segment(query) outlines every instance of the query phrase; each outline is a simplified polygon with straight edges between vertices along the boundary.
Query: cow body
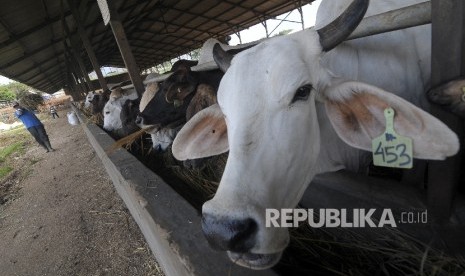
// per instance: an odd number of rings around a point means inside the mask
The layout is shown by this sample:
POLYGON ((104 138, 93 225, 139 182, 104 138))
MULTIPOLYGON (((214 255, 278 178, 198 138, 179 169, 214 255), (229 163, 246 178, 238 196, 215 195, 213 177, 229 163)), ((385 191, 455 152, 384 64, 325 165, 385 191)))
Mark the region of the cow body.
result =
MULTIPOLYGON (((425 110, 429 110, 429 104, 425 96, 425 91, 429 90, 431 70, 431 24, 398 31, 381 34, 345 42, 323 56, 322 65, 335 75, 344 79, 361 81, 384 89, 403 98, 425 110)), ((346 8, 351 1, 322 1, 318 12, 315 26, 318 30, 332 20, 346 8)), ((408 0, 404 1, 392 0, 383 1, 371 0, 368 8, 366 17, 426 1, 422 0, 408 0)))
MULTIPOLYGON (((429 47, 430 33, 428 27, 418 27, 334 45, 326 38, 328 28, 310 29, 282 37, 275 37, 239 54, 232 59, 218 90, 218 104, 201 111, 188 122, 175 139, 173 146, 173 155, 180 160, 206 157, 229 151, 229 157, 218 189, 213 199, 204 203, 202 223, 204 233, 211 245, 218 249, 228 251, 230 257, 235 263, 254 269, 268 268, 277 262, 289 241, 289 234, 286 228, 265 227, 265 209, 295 208, 314 175, 346 168, 356 171, 368 164, 371 140, 385 132, 384 110, 391 106, 396 112, 394 123, 397 133, 413 138, 414 157, 425 159, 443 159, 456 153, 459 146, 457 136, 438 120, 415 106, 428 107, 423 92, 429 83, 429 47)), ((317 26, 329 22, 353 1, 323 1, 318 13, 317 26)), ((373 14, 424 1, 391 1, 377 0, 371 2, 368 12, 373 14)), ((355 0, 351 7, 366 6, 366 0, 355 0)), ((341 26, 328 29, 340 34, 341 26)), ((222 56, 224 51, 217 50, 216 56, 222 56)), ((352 26, 360 22, 351 19, 352 26)), ((350 33, 342 33, 346 38, 350 33)))

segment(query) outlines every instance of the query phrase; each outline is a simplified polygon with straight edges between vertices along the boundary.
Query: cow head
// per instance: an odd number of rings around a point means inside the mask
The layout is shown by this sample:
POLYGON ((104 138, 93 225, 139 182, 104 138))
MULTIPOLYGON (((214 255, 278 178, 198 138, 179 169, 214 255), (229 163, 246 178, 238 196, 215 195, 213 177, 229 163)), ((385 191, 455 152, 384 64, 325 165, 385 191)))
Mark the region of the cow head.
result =
POLYGON ((105 91, 99 94, 94 94, 91 101, 90 102, 92 105, 92 114, 98 114, 102 112, 105 105, 107 103, 109 99, 110 91, 108 90, 105 91))
POLYGON ((126 136, 139 130, 139 127, 135 124, 135 120, 139 111, 140 99, 135 99, 137 100, 128 100, 123 104, 122 109, 120 114, 120 118, 122 125, 122 131, 124 136, 126 136))
POLYGON ((167 128, 162 128, 155 132, 151 133, 152 145, 152 146, 156 151, 156 153, 160 153, 165 152, 167 148, 171 145, 174 139, 174 138, 179 130, 179 128, 173 128, 175 129, 167 128))
POLYGON ((122 105, 119 101, 108 101, 105 105, 103 109, 104 122, 103 127, 106 130, 111 131, 116 130, 122 128, 122 124, 120 116, 121 115, 122 105))
POLYGON ((92 102, 93 99, 95 94, 93 93, 95 92, 90 91, 92 92, 89 92, 86 96, 85 104, 84 106, 85 108, 89 108, 91 106, 92 102))
POLYGON ((152 98, 149 99, 137 117, 136 122, 140 127, 146 127, 156 125, 163 127, 169 125, 170 123, 182 120, 185 116, 187 108, 193 96, 199 80, 195 77, 196 73, 191 71, 189 66, 178 65, 173 73, 164 81, 161 84, 157 92, 151 94, 152 98))
POLYGON ((437 119, 397 96, 367 84, 334 78, 329 71, 320 64, 321 57, 345 39, 358 24, 363 16, 368 4, 368 0, 355 0, 343 14, 325 28, 318 30, 310 29, 283 37, 275 37, 239 54, 232 59, 220 48, 215 46, 214 55, 220 67, 227 70, 220 84, 217 104, 201 111, 188 122, 178 134, 173 144, 173 155, 180 160, 193 159, 220 154, 229 150, 229 155, 219 187, 214 197, 202 206, 202 225, 205 236, 214 248, 226 251, 235 263, 254 269, 269 268, 278 262, 283 251, 289 243, 289 234, 286 228, 265 227, 265 209, 295 208, 315 174, 322 171, 318 162, 319 155, 326 141, 320 134, 320 116, 328 116, 336 132, 346 143, 354 147, 371 151, 371 141, 385 130, 384 108, 391 107, 396 111, 395 125, 398 133, 413 138, 414 156, 418 158, 441 159, 456 153, 458 149, 458 140, 455 134, 437 119))

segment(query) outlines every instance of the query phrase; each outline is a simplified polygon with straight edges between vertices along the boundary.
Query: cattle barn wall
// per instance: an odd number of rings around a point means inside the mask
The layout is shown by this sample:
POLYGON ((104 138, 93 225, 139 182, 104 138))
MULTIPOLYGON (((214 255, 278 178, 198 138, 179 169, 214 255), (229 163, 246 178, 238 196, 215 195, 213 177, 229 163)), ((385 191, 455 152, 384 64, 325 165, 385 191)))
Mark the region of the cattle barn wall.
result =
MULTIPOLYGON (((438 85, 445 82, 464 75, 465 58, 464 53, 465 46, 463 41, 464 37, 465 1, 461 0, 432 0, 432 86, 438 85)), ((462 172, 461 172, 463 149, 459 154, 444 161, 431 161, 429 166, 428 185, 428 197, 429 207, 437 219, 442 220, 446 220, 450 215, 452 203, 456 192, 457 186, 460 181, 462 172)), ((460 141, 464 141, 464 136, 463 121, 455 115, 445 111, 437 106, 433 105, 431 112, 432 114, 447 124, 452 130, 458 134, 460 141)))

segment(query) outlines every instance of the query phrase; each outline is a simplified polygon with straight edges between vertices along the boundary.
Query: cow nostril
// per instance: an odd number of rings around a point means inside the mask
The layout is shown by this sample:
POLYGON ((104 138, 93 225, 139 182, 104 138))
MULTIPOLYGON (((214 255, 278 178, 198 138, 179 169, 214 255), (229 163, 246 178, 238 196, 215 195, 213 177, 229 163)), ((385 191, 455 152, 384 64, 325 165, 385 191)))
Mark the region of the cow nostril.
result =
POLYGON ((138 115, 135 120, 135 123, 138 124, 142 124, 143 118, 139 115, 138 115))
POLYGON ((248 252, 255 244, 255 237, 258 227, 256 221, 250 218, 244 219, 237 219, 217 218, 211 215, 204 214, 202 217, 202 229, 209 243, 214 249, 226 251, 227 250, 235 252, 248 252))

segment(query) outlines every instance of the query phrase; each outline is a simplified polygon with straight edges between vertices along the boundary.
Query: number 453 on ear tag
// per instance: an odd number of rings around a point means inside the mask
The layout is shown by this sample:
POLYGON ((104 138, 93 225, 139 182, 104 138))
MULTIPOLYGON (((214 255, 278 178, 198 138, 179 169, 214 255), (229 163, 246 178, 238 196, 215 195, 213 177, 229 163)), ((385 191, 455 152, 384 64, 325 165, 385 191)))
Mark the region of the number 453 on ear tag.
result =
POLYGON ((386 108, 384 111, 386 122, 386 130, 382 135, 372 140, 373 163, 377 166, 400 168, 404 168, 408 169, 413 167, 413 154, 412 139, 407 137, 402 136, 396 133, 394 129, 394 117, 395 113, 392 108, 386 108))

